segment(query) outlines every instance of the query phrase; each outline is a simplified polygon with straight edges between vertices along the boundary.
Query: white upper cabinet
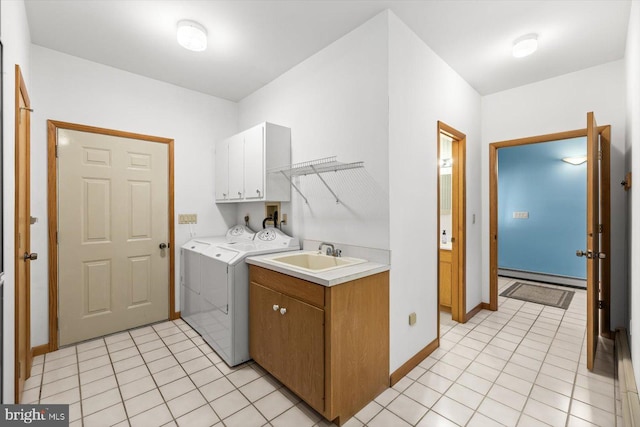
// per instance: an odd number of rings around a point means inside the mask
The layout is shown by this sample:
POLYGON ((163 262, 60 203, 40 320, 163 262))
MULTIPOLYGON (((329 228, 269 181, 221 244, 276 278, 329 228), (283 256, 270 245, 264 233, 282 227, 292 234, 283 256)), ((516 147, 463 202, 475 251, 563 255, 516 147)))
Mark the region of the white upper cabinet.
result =
POLYGON ((217 142, 215 146, 214 163, 215 171, 214 169, 215 187, 215 200, 225 200, 229 199, 229 144, 231 138, 217 142))
POLYGON ((244 132, 244 140, 245 190, 246 192, 245 199, 254 199, 261 200, 264 196, 265 166, 265 161, 264 126, 257 126, 244 132))
POLYGON ((267 123, 263 123, 215 144, 215 197, 217 203, 232 202, 267 201, 290 201, 290 183, 287 177, 277 173, 269 174, 270 169, 286 166, 291 163, 291 133, 289 128, 267 123))
POLYGON ((228 146, 228 185, 229 193, 228 200, 241 200, 244 196, 244 153, 243 146, 244 142, 243 135, 239 134, 232 137, 227 140, 228 146))

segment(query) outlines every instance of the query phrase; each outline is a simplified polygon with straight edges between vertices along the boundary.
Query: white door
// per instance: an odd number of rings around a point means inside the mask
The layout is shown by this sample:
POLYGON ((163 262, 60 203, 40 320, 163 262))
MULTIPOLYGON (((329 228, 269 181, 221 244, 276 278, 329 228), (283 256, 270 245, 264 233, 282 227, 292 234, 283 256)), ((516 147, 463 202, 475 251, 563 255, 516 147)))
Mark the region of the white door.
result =
POLYGON ((168 148, 166 144, 108 135, 64 129, 58 129, 58 208, 59 322, 60 346, 166 319, 169 312, 169 250, 159 248, 169 241, 168 160, 168 148))
POLYGON ((264 125, 259 125, 244 132, 244 157, 245 179, 245 199, 262 199, 264 196, 264 162, 265 164, 264 155, 265 150, 264 143, 264 125))

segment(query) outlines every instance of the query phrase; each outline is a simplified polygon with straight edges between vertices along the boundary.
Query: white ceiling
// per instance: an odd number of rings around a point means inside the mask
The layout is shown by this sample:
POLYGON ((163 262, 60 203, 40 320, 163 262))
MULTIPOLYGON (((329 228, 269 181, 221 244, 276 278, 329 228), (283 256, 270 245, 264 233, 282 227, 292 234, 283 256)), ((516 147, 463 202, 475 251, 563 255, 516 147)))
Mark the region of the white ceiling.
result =
POLYGON ((25 0, 32 43, 110 66, 201 92, 235 101, 240 100, 387 8, 391 10, 482 95, 488 94, 623 58, 631 0, 537 0, 425 0, 421 1, 305 0, 274 1, 268 0, 241 1, 167 0, 25 0), (178 45, 175 36, 177 22, 183 19, 197 20, 209 30, 209 48, 204 52, 189 52, 178 45), (528 33, 539 33, 539 50, 529 58, 513 59, 510 51, 514 39, 528 33))

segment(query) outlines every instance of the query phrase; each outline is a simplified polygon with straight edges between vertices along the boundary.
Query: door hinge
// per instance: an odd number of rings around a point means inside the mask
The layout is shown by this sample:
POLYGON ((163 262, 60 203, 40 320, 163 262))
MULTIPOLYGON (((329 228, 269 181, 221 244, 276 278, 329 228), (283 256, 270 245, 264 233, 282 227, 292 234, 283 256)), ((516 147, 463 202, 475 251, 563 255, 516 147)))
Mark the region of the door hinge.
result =
POLYGON ((55 150, 55 157, 58 158, 58 144, 56 141, 55 150))
POLYGON ((598 227, 598 231, 601 235, 603 232, 603 224, 599 224, 598 227))
POLYGON ((598 309, 603 309, 605 308, 604 301, 602 300, 598 300, 598 309))
POLYGON ((598 152, 598 160, 602 160, 602 152, 600 149, 598 152))

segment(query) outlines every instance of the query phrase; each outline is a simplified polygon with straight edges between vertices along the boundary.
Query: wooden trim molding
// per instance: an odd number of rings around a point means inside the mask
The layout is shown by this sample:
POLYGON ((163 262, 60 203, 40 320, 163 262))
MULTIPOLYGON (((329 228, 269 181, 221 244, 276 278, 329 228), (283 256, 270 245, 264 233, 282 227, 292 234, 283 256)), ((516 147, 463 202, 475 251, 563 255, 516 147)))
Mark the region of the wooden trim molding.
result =
POLYGON ((49 352, 49 343, 41 345, 32 348, 32 357, 38 356, 49 352))
POLYGON ((48 351, 54 351, 58 349, 58 260, 57 237, 57 173, 56 150, 57 129, 66 129, 79 131, 166 144, 168 148, 168 168, 169 250, 169 298, 168 319, 173 320, 180 318, 180 312, 175 309, 175 247, 174 206, 174 139, 160 137, 96 127, 52 120, 47 120, 48 154, 48 170, 47 174, 48 184, 48 203, 49 295, 49 338, 48 351))
POLYGON ((482 302, 479 304, 467 313, 466 314, 466 321, 470 320, 472 318, 478 313, 482 310, 485 309, 490 310, 490 304, 482 302))
POLYGON ((397 369, 390 375, 390 386, 394 385, 404 377, 412 370, 417 366, 432 353, 435 349, 439 347, 439 338, 436 338, 397 369))

